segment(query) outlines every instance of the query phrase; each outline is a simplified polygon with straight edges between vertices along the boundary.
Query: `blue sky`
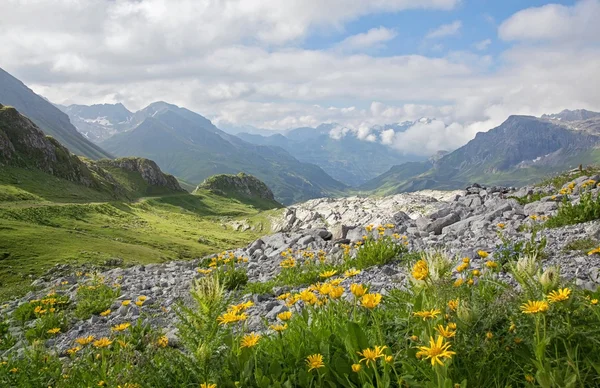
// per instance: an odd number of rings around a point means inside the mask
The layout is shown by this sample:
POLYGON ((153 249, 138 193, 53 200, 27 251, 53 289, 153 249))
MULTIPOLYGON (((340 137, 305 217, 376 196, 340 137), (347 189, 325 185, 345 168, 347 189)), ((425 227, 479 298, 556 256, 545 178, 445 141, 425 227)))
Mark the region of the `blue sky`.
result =
POLYGON ((63 104, 122 103, 133 111, 160 100, 186 107, 208 117, 220 127, 252 126, 274 131, 337 122, 340 127, 332 136, 346 135, 389 145, 399 151, 429 155, 440 149, 454 149, 468 142, 477 132, 492 129, 513 114, 536 115, 580 108, 600 111, 600 0, 549 1, 495 0, 286 0, 275 3, 271 0, 40 0, 34 1, 4 0, 0 21, 3 43, 0 47, 0 66, 52 101, 63 104), (374 134, 370 128, 376 125, 418 120, 425 117, 434 119, 401 133, 374 134))

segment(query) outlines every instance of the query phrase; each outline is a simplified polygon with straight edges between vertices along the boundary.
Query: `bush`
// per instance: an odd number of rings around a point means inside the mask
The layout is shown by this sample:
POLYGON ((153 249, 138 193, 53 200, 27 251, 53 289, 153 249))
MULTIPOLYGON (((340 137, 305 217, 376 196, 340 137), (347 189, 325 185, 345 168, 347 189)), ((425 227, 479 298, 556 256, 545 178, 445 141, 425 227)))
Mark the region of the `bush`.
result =
POLYGON ((102 278, 94 277, 85 285, 80 286, 77 290, 75 316, 81 319, 87 319, 94 315, 99 314, 109 309, 113 303, 120 294, 120 289, 117 287, 113 288, 105 284, 104 283, 102 278))
POLYGON ((579 203, 574 204, 569 201, 568 196, 564 197, 556 215, 550 218, 544 225, 551 228, 581 223, 590 221, 600 219, 600 196, 596 195, 595 198, 591 192, 585 192, 580 197, 579 203))
POLYGON ((245 270, 241 269, 235 269, 231 270, 225 271, 222 274, 223 282, 225 289, 230 290, 234 290, 242 288, 248 283, 248 277, 245 270))
POLYGON ((363 269, 373 266, 386 264, 403 254, 408 252, 407 247, 397 239, 389 236, 383 236, 377 239, 367 238, 357 252, 354 265, 358 269, 363 269))

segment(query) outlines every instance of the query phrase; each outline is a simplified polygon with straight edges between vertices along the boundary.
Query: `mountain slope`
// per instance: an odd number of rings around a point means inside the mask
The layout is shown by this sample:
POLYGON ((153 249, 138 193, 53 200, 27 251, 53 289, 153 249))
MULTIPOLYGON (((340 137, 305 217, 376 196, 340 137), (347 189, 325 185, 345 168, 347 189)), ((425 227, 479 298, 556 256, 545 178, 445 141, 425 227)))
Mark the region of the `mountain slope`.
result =
POLYGON ((424 158, 412 155, 404 155, 399 152, 377 142, 372 142, 361 140, 350 134, 344 136, 339 139, 335 139, 330 136, 332 125, 322 125, 316 128, 298 128, 288 131, 284 134, 274 134, 267 137, 259 135, 240 133, 238 137, 255 144, 280 146, 300 161, 313 163, 318 165, 335 179, 351 186, 357 186, 383 173, 392 166, 409 161, 419 161, 424 158))
POLYGON ((517 185, 530 183, 549 173, 574 167, 582 163, 599 162, 597 149, 600 145, 600 115, 586 111, 564 111, 557 115, 545 115, 541 118, 529 116, 511 116, 501 125, 486 132, 479 133, 469 143, 431 163, 425 171, 425 165, 411 165, 407 164, 394 167, 384 174, 363 185, 358 189, 380 193, 393 193, 431 188, 444 189, 458 189, 471 182, 487 184, 517 185))
POLYGON ((68 116, 43 98, 37 95, 20 81, 12 76, 4 70, 0 68, 0 104, 12 106, 30 119, 41 129, 48 135, 53 137, 75 154, 85 156, 92 159, 107 158, 112 157, 99 147, 83 137, 71 123, 68 116))
POLYGON ((126 130, 130 127, 133 117, 133 113, 126 109, 121 103, 116 104, 97 104, 89 106, 83 105, 71 105, 67 107, 60 107, 62 111, 68 115, 76 129, 92 142, 97 143, 115 134, 126 130))
POLYGON ((134 114, 133 122, 140 122, 138 126, 127 132, 117 134, 102 142, 102 146, 116 155, 132 155, 141 156, 154 160, 167 171, 192 183, 199 183, 210 176, 218 174, 235 174, 243 172, 256 176, 270 187, 279 201, 285 204, 340 193, 346 186, 332 178, 316 165, 300 162, 280 147, 254 145, 221 131, 205 118, 186 109, 160 102, 153 104, 134 114))

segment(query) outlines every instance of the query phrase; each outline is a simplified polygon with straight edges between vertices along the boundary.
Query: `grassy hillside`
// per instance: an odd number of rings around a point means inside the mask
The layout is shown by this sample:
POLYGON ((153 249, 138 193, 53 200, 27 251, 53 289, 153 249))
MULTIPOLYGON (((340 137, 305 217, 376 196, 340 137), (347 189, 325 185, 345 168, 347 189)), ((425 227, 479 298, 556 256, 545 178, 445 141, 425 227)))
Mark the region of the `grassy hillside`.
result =
MULTIPOLYGON (((36 171, 16 168, 3 168, 0 172, 0 292, 0 300, 12 298, 27 291, 32 280, 56 264, 63 263, 78 265, 86 264, 101 265, 110 259, 119 258, 126 264, 162 262, 175 259, 190 259, 233 247, 243 245, 268 232, 269 226, 266 215, 247 203, 199 190, 194 195, 186 193, 158 193, 131 201, 117 200, 108 192, 99 191, 36 171), (235 231, 227 223, 235 219, 245 219, 254 229, 244 232, 235 231)), ((139 179, 134 173, 122 173, 114 176, 122 183, 130 182, 132 188, 139 189, 134 183, 139 179)))

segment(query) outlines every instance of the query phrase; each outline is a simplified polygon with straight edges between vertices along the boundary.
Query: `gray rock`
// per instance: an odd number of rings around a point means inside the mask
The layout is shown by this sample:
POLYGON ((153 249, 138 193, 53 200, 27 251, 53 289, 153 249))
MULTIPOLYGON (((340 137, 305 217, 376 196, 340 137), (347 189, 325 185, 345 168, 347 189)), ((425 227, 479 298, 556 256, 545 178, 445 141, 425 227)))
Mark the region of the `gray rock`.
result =
POLYGON ((425 229, 426 232, 432 232, 436 235, 441 234, 444 227, 448 226, 460 221, 460 216, 456 213, 451 213, 443 217, 435 220, 428 225, 425 229))

